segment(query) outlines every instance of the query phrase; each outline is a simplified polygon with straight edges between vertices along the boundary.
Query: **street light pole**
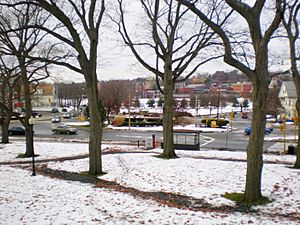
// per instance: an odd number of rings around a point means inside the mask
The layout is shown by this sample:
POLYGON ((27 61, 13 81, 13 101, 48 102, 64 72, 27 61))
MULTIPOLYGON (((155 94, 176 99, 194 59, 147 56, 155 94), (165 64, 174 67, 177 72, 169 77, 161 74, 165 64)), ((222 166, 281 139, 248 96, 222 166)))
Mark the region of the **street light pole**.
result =
POLYGON ((220 101, 220 86, 218 86, 218 97, 217 101, 218 99, 217 106, 217 119, 219 119, 219 115, 220 101))
POLYGON ((195 103, 196 115, 194 117, 195 127, 197 127, 197 123, 198 109, 198 98, 196 97, 198 97, 196 93, 195 103))
POLYGON ((28 121, 30 128, 31 135, 31 139, 30 142, 31 140, 32 152, 32 176, 36 176, 35 167, 35 155, 34 150, 33 135, 33 126, 35 123, 35 118, 34 120, 33 116, 31 116, 28 121))

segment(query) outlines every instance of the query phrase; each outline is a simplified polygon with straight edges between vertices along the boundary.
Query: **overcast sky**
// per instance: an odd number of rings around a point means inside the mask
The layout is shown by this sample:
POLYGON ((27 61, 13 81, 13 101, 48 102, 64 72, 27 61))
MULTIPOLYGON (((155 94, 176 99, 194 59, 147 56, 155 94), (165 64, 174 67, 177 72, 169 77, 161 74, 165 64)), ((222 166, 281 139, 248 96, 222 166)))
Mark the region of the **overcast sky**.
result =
MULTIPOLYGON (((155 75, 151 73, 138 63, 129 49, 129 48, 123 46, 123 42, 116 30, 115 26, 110 26, 108 21, 101 29, 99 48, 98 69, 98 80, 123 79, 133 79, 139 77, 147 77, 155 75)), ((53 77, 52 81, 69 81, 80 82, 84 81, 83 75, 65 69, 61 67, 56 68, 52 70, 53 77)), ((213 73, 217 71, 223 71, 234 70, 235 68, 229 66, 223 62, 223 58, 218 60, 208 63, 198 68, 197 73, 213 73)), ((127 1, 131 5, 126 9, 130 9, 134 16, 129 20, 129 27, 136 29, 146 29, 140 25, 144 22, 143 17, 138 18, 141 14, 139 7, 138 9, 140 3, 135 1, 127 1), (137 26, 135 22, 141 22, 137 26)), ((282 42, 276 41, 272 46, 279 49, 282 49, 282 42)), ((272 68, 283 69, 287 69, 287 65, 282 66, 277 64, 272 68)), ((107 9, 111 11, 111 8, 107 9)))

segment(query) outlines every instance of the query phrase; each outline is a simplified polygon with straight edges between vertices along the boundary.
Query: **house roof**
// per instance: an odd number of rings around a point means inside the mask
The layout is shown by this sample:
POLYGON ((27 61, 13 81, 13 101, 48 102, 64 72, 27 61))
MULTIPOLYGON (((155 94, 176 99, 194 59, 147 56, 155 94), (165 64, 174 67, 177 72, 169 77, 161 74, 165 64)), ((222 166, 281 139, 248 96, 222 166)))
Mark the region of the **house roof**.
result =
POLYGON ((279 97, 283 98, 286 97, 293 98, 297 98, 297 94, 295 85, 293 81, 284 81, 282 84, 279 94, 279 97))

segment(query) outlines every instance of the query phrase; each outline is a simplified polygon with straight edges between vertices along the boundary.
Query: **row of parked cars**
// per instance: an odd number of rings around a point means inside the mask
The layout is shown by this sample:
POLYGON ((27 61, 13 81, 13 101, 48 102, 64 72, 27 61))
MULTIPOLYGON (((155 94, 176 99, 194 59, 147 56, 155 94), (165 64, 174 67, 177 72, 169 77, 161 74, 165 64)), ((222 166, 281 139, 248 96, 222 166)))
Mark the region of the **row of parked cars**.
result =
MULTIPOLYGON (((263 132, 267 135, 271 133, 272 133, 273 129, 273 126, 269 126, 265 128, 265 132, 263 132)), ((250 135, 251 131, 251 127, 246 127, 244 131, 245 135, 250 135)))
MULTIPOLYGON (((52 117, 51 122, 54 123, 60 123, 61 121, 61 116, 57 115, 56 115, 52 117)), ((69 113, 64 113, 62 117, 64 119, 70 119, 71 118, 71 114, 69 113)))
MULTIPOLYGON (((72 112, 68 112, 64 107, 62 111, 63 113, 63 115, 58 115, 59 111, 56 107, 51 110, 51 114, 55 114, 54 115, 51 120, 52 123, 60 123, 62 122, 62 118, 65 119, 71 119, 71 118, 76 115, 72 112)), ((78 130, 77 128, 70 126, 66 124, 58 124, 57 126, 53 126, 51 129, 52 132, 58 134, 77 134, 78 130)))
MULTIPOLYGON (((60 134, 77 134, 78 130, 77 128, 70 126, 66 124, 59 124, 58 126, 50 128, 53 133, 60 134)), ((25 135, 25 128, 21 126, 14 126, 10 128, 9 129, 8 131, 9 135, 25 135)))
MULTIPOLYGON (((53 133, 62 134, 77 134, 78 130, 77 128, 70 126, 66 124, 59 124, 56 126, 51 128, 51 130, 53 133)), ((8 133, 10 135, 25 135, 25 128, 22 126, 13 126, 9 128, 8 133)), ((60 115, 58 115, 59 111, 57 108, 52 108, 51 113, 53 115, 54 115, 51 120, 52 123, 61 123, 62 120, 60 115)), ((74 113, 70 112, 67 112, 67 110, 63 110, 64 114, 62 116, 63 119, 69 119, 74 116, 74 113)), ((36 111, 33 110, 32 113, 33 117, 41 117, 42 115, 36 111)))

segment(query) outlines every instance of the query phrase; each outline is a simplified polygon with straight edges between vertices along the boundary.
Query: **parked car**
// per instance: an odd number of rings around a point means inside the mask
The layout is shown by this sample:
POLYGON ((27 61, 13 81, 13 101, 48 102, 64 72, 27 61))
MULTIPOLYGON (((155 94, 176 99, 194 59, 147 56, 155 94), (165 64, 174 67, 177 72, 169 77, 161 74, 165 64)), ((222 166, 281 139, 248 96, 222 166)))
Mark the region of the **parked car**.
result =
MULTIPOLYGON (((265 128, 265 133, 266 135, 270 134, 273 130, 273 127, 271 126, 265 128)), ((251 127, 246 127, 244 131, 245 135, 250 135, 251 131, 251 127)))
POLYGON ((13 120, 17 120, 19 118, 25 118, 25 113, 18 113, 11 116, 12 121, 13 120))
POLYGON ((20 126, 15 126, 10 128, 9 127, 8 133, 11 135, 25 135, 25 128, 20 126))
POLYGON ((266 121, 269 122, 276 122, 276 117, 271 115, 266 115, 266 121))
POLYGON ((70 119, 71 118, 71 114, 69 113, 64 113, 63 116, 64 119, 70 119))
POLYGON ((61 122, 61 118, 58 116, 54 116, 51 120, 52 123, 57 123, 61 122))
POLYGON ((42 115, 36 111, 32 111, 32 115, 34 118, 39 117, 43 116, 42 115))
POLYGON ((59 110, 56 108, 52 108, 51 113, 59 113, 59 110))
MULTIPOLYGON (((287 118, 285 122, 288 123, 293 123, 293 119, 287 118)), ((280 119, 279 118, 278 123, 282 124, 284 122, 282 121, 284 120, 280 119)))
POLYGON ((77 117, 78 116, 78 112, 76 111, 70 111, 71 116, 73 117, 77 117))
POLYGON ((51 129, 52 132, 62 134, 77 134, 78 130, 79 129, 70 126, 66 124, 60 124, 62 125, 58 125, 58 126, 51 129))
POLYGON ((248 119, 248 113, 246 112, 242 112, 242 118, 244 119, 248 119))

